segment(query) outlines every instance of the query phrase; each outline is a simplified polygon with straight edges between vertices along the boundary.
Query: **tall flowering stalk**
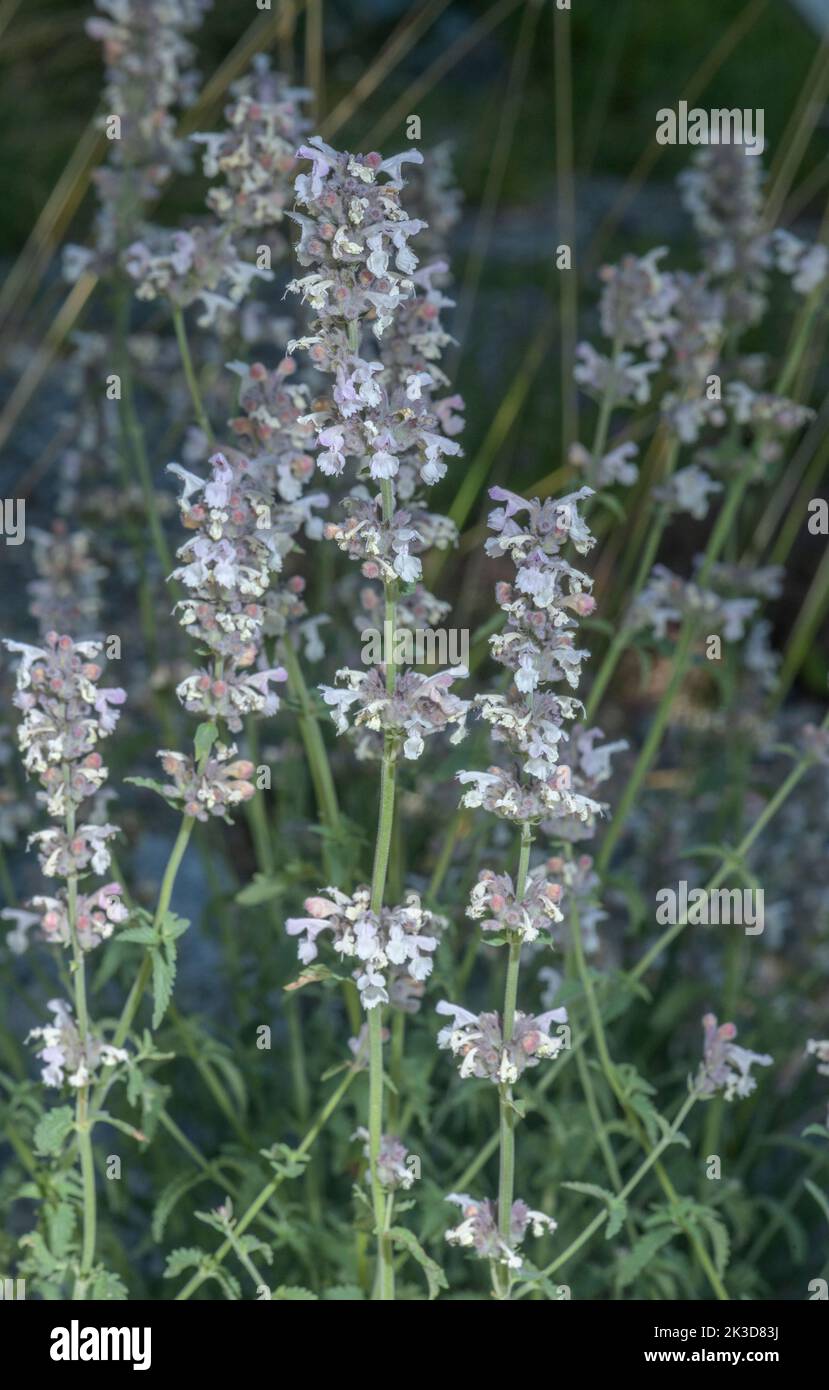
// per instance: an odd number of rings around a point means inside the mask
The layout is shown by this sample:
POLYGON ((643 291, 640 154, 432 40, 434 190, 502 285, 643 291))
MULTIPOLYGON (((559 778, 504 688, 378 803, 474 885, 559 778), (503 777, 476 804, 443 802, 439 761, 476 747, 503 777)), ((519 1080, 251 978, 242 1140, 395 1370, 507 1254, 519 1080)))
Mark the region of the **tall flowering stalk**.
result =
POLYGON ((184 330, 183 310, 198 301, 201 305, 199 327, 217 329, 226 336, 255 280, 271 280, 273 262, 288 252, 282 228, 286 206, 291 198, 296 146, 308 126, 301 109, 309 94, 305 89, 293 88, 281 74, 270 71, 269 60, 260 54, 248 75, 232 86, 224 130, 193 135, 192 141, 203 146, 203 171, 213 182, 205 198, 209 216, 183 230, 152 226, 126 249, 124 263, 139 299, 150 302, 163 297, 170 303, 188 382, 196 400, 200 425, 210 439, 211 431, 199 399, 184 330))
POLYGON ((198 75, 192 66, 194 48, 185 35, 200 26, 212 0, 95 0, 101 16, 87 20, 87 34, 102 44, 106 69, 100 122, 108 138, 108 158, 93 176, 99 203, 93 250, 71 245, 65 249, 64 271, 68 279, 75 279, 84 269, 93 268, 99 275, 111 270, 125 244, 126 234, 148 205, 155 201, 174 174, 189 170, 190 160, 186 143, 176 133, 176 108, 191 105, 198 91, 198 75))
POLYGON ((63 883, 54 896, 34 899, 35 913, 16 913, 18 930, 37 924, 45 940, 59 943, 71 954, 72 1004, 60 998, 48 1002, 54 1022, 32 1030, 28 1039, 40 1042, 44 1084, 57 1088, 68 1084, 75 1092, 74 1123, 82 1187, 82 1239, 73 1297, 83 1297, 95 1264, 97 1211, 90 1106, 90 1090, 100 1068, 126 1061, 128 1053, 97 1035, 88 1012, 86 958, 126 916, 119 883, 112 883, 81 893, 78 885, 90 873, 103 877, 110 863, 109 843, 117 832, 117 826, 81 817, 107 780, 108 773, 98 746, 115 728, 126 693, 120 688, 102 686, 101 644, 50 632, 41 648, 7 640, 5 646, 20 657, 14 703, 23 716, 17 733, 26 773, 36 777, 42 789, 37 795, 53 824, 30 835, 29 843, 37 846, 42 874, 63 883))
MULTIPOLYGON (((472 894, 469 916, 485 919, 490 942, 508 947, 502 1012, 477 1015, 443 1000, 437 1011, 452 1018, 437 1040, 459 1058, 461 1076, 489 1079, 498 1089, 500 1118, 498 1199, 495 1206, 453 1193, 466 1215, 462 1225, 448 1233, 449 1242, 470 1246, 490 1261, 495 1296, 509 1299, 513 1272, 522 1266, 517 1250, 529 1226, 536 1235, 556 1224, 514 1200, 516 1103, 512 1089, 526 1068, 556 1056, 564 1044, 565 1009, 553 1009, 534 1017, 518 1010, 518 989, 522 949, 528 942, 551 941, 551 926, 561 920, 561 884, 549 875, 549 865, 529 868, 534 826, 561 838, 568 823, 591 825, 604 808, 587 793, 590 756, 582 758, 584 738, 575 741, 571 765, 560 760, 560 745, 569 738, 568 725, 583 708, 574 695, 556 693, 554 685, 576 690, 587 651, 577 645, 578 618, 594 611, 590 579, 567 561, 561 552, 568 541, 583 555, 595 544, 578 508, 592 493, 587 487, 556 501, 527 501, 497 486, 489 494, 502 504, 489 515, 488 555, 508 559, 515 568, 514 581, 498 583, 495 596, 506 617, 501 631, 489 639, 493 658, 512 674, 508 689, 476 696, 478 713, 490 726, 494 745, 508 755, 507 763, 484 770, 459 772, 465 807, 481 807, 520 827, 520 852, 515 880, 484 869, 472 894)), ((594 734, 585 741, 595 768, 594 734)))
MULTIPOLYGON (((395 631, 401 587, 418 583, 422 569, 418 554, 441 532, 417 495, 421 486, 436 483, 446 471, 445 456, 461 452, 445 427, 452 408, 433 399, 445 379, 425 368, 429 333, 437 328, 438 304, 420 318, 415 276, 418 260, 408 241, 424 226, 401 206, 403 163, 422 161, 416 150, 384 161, 378 153, 356 156, 337 152, 316 137, 298 151, 312 166, 296 180, 297 210, 291 214, 301 229, 296 255, 307 273, 288 285, 316 315, 309 334, 293 346, 307 348, 314 366, 333 377, 330 395, 313 413, 320 449, 316 462, 325 474, 339 476, 353 459, 359 480, 346 502, 347 520, 328 532, 362 567, 363 577, 383 583, 384 631, 395 631), (380 344, 380 357, 367 356, 366 328, 380 344), (399 324, 410 305, 414 322, 407 333, 399 324), (414 326, 427 329, 418 349, 413 339, 414 326)), ((300 950, 306 962, 316 954, 315 936, 325 925, 334 929, 336 950, 361 962, 354 974, 368 1018, 369 1050, 368 1158, 378 1250, 375 1296, 386 1301, 395 1296, 390 1229, 393 1195, 384 1188, 381 1152, 383 1141, 383 1005, 390 1001, 391 975, 402 967, 416 988, 430 971, 435 941, 416 896, 394 910, 384 906, 394 814, 398 758, 418 759, 426 737, 455 723, 455 737, 462 737, 467 705, 449 689, 460 668, 428 676, 400 668, 393 649, 375 669, 338 672, 339 686, 322 689, 341 733, 352 723, 365 739, 363 753, 381 760, 379 810, 370 887, 347 899, 342 894, 309 900, 310 919, 292 919, 287 930, 305 935, 300 950)))

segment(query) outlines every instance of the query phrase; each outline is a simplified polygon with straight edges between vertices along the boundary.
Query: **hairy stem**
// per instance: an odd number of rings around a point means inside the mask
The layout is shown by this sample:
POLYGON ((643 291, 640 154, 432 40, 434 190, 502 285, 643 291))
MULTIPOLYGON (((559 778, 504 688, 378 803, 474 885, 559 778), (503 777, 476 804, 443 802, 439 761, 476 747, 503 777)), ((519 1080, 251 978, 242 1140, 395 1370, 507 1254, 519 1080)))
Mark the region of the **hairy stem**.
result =
MULTIPOLYGON (((516 1112, 510 1083, 504 1083, 499 1086, 499 1168, 498 1213, 499 1234, 504 1244, 510 1245, 511 1221, 514 1194, 515 1156, 515 1130, 516 1112)), ((521 940, 510 942, 506 977, 502 1021, 502 1036, 504 1049, 510 1043, 513 1034, 516 1009, 521 950, 521 940)), ((521 828, 521 843, 516 888, 516 902, 520 902, 526 891, 532 836, 530 823, 524 822, 521 828)), ((496 1285, 502 1299, 508 1299, 512 1273, 504 1266, 496 1271, 496 1285)))

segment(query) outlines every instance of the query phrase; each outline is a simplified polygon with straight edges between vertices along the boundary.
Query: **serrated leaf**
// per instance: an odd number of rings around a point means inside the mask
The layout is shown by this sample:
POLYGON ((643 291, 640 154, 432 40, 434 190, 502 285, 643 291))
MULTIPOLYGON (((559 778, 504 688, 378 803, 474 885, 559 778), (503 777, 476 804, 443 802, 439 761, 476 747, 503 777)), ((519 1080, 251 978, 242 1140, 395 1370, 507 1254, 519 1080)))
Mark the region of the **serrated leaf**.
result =
POLYGON ((277 1142, 268 1149, 259 1150, 262 1156, 266 1158, 277 1176, 284 1179, 293 1179, 302 1175, 312 1156, 308 1153, 300 1153, 284 1143, 277 1142))
POLYGON ((629 1251, 620 1260, 618 1268, 618 1281, 620 1290, 630 1286, 643 1271, 658 1251, 676 1236, 675 1230, 669 1226, 663 1226, 645 1233, 629 1251))
POLYGON ((605 1232, 605 1236, 608 1240, 617 1234, 623 1225, 627 1214, 627 1202, 619 1196, 614 1196, 613 1200, 608 1203, 608 1220, 605 1232))
POLYGON ((129 1298, 127 1288, 119 1276, 114 1272, 100 1265, 93 1270, 89 1287, 90 1298, 97 1301, 125 1301, 129 1298))
POLYGON ((155 950, 152 955, 152 976, 153 1006, 152 1027, 157 1030, 171 1001, 176 974, 175 960, 170 958, 170 953, 165 953, 159 950, 155 950))
POLYGON ((305 1288, 298 1286, 286 1286, 282 1285, 273 1291, 272 1296, 272 1300, 277 1301, 318 1301, 318 1296, 305 1288))
POLYGON ((196 1267, 200 1267, 206 1259, 205 1252, 196 1247, 180 1247, 171 1252, 167 1259, 164 1274, 164 1278, 175 1278, 186 1270, 196 1267))
POLYGON ((727 1268, 730 1255, 730 1238, 728 1230, 724 1223, 708 1208, 699 1207, 695 1209, 695 1214, 699 1222, 708 1233, 711 1239, 713 1250, 715 1267, 719 1276, 723 1276, 727 1268))
POLYGON ((134 785, 140 788, 148 789, 153 791, 159 795, 166 801, 168 805, 173 805, 167 788, 155 779, 147 777, 137 776, 123 778, 124 782, 134 785))
POLYGON ((430 1300, 435 1299, 442 1288, 448 1288, 448 1282, 444 1273, 438 1264, 427 1255, 411 1231, 402 1227, 392 1227, 388 1233, 392 1240, 403 1247, 406 1251, 420 1266, 426 1278, 430 1300))
POLYGON ((69 1253, 72 1244, 75 1228, 75 1214, 71 1205, 66 1202, 61 1202, 52 1211, 47 1211, 46 1218, 49 1248, 57 1259, 64 1259, 69 1253))
POLYGON ((192 1174, 185 1172, 177 1175, 163 1189, 155 1205, 152 1216, 151 1227, 152 1238, 157 1242, 161 1241, 168 1221, 178 1202, 186 1193, 210 1178, 210 1174, 202 1173, 192 1174))
POLYGON ((176 940, 188 930, 191 924, 189 919, 185 919, 170 911, 163 913, 160 924, 160 934, 165 941, 171 942, 176 940))
POLYGON ((609 1204, 615 1199, 615 1194, 604 1188, 595 1184, 587 1183, 576 1181, 565 1181, 560 1185, 566 1188, 585 1195, 593 1196, 609 1204))
POLYGON ((573 1181, 560 1184, 564 1187, 586 1195, 595 1197, 606 1204, 608 1213, 608 1221, 605 1235, 607 1239, 612 1238, 620 1229, 626 1218, 627 1212, 627 1204, 625 1200, 616 1194, 604 1188, 594 1184, 573 1181))
POLYGON ((139 944, 154 945, 157 941, 157 933, 153 927, 145 925, 127 928, 118 933, 116 940, 134 942, 139 944))
POLYGON ((30 1259, 39 1277, 47 1279, 60 1274, 65 1269, 65 1262, 52 1254, 39 1231, 33 1231, 21 1237, 19 1243, 22 1247, 26 1247, 30 1253, 30 1259))
POLYGON ((36 1152, 41 1155, 48 1156, 57 1154, 74 1126, 75 1119, 73 1110, 67 1106, 61 1106, 46 1112, 37 1123, 34 1133, 34 1141, 36 1152))

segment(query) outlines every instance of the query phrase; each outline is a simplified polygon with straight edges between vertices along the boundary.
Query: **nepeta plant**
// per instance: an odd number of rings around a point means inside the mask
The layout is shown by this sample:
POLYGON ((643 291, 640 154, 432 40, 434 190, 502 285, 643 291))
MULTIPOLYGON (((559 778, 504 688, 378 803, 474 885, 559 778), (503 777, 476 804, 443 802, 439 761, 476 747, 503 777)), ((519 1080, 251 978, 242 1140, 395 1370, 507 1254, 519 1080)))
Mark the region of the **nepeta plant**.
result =
MULTIPOLYGON (((101 0, 87 31, 104 46, 104 148, 88 245, 66 248, 72 302, 91 303, 41 404, 57 425, 42 471, 56 471, 45 509, 36 488, 22 559, 28 604, 5 639, 16 690, 0 743, 0 858, 9 1018, 0 1028, 0 1107, 8 1143, 0 1196, 9 1213, 0 1274, 21 1271, 33 1297, 316 1300, 801 1298, 822 1267, 810 1219, 824 1211, 826 1037, 819 1005, 829 899, 823 825, 829 729, 813 698, 827 568, 790 562, 822 475, 824 410, 815 389, 829 269, 826 246, 774 216, 781 190, 738 145, 698 149, 666 202, 691 239, 612 250, 579 305, 557 284, 581 420, 551 452, 557 406, 546 350, 524 353, 524 302, 535 311, 540 277, 508 249, 508 275, 490 284, 478 263, 505 150, 497 149, 463 278, 461 318, 473 327, 478 284, 485 332, 454 343, 452 263, 461 199, 448 145, 384 156, 340 150, 340 107, 312 133, 318 95, 258 55, 213 77, 228 93, 222 115, 179 119, 198 99, 194 38, 209 7, 200 0, 101 0), (766 894, 760 932, 655 914, 660 888, 674 879, 725 906, 745 893, 766 894), (464 665, 430 660, 412 639, 424 627, 463 637, 464 665)), ((359 149, 367 120, 357 109, 341 139, 359 149)))

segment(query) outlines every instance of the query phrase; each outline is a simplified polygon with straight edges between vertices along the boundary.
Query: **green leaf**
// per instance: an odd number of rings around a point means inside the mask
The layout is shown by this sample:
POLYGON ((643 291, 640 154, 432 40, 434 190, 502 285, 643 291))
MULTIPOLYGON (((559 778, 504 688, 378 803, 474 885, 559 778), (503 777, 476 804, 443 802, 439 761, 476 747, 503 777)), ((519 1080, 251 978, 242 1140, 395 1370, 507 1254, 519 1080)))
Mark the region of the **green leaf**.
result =
POLYGON ((62 1273, 65 1267, 65 1261, 59 1259, 50 1252, 41 1234, 37 1230, 20 1237, 19 1246, 28 1248, 32 1265, 40 1278, 49 1279, 62 1273))
POLYGON ((362 1289, 355 1285, 341 1285, 331 1287, 323 1291, 321 1296, 324 1301, 365 1301, 365 1294, 362 1289))
POLYGON ((619 1232, 625 1221, 627 1213, 627 1205, 626 1200, 618 1196, 614 1196, 613 1200, 608 1203, 608 1220, 605 1232, 605 1238, 609 1240, 619 1232))
POLYGON ((170 805, 174 804, 166 787, 155 779, 141 776, 123 778, 124 782, 143 788, 151 790, 161 796, 170 805))
POLYGON ((435 1299, 441 1288, 448 1288, 448 1282, 444 1273, 440 1266, 426 1254, 411 1231, 402 1227, 392 1227, 388 1233, 392 1240, 403 1247, 416 1261, 423 1271, 427 1282, 430 1300, 435 1299))
POLYGON ((277 1301, 318 1301, 317 1295, 302 1287, 298 1286, 286 1286, 282 1285, 273 1291, 272 1296, 272 1300, 277 1301))
POLYGON ((160 924, 160 933, 163 940, 168 943, 172 943, 184 934, 189 928, 191 924, 189 919, 185 919, 172 912, 168 911, 163 914, 160 924))
POLYGON ((820 1208, 829 1223, 829 1201, 824 1193, 810 1180, 806 1180, 803 1184, 820 1208))
POLYGON ((195 1247, 180 1247, 169 1254, 164 1273, 164 1278, 172 1278, 176 1277, 188 1269, 202 1266, 206 1259, 205 1251, 195 1247))
POLYGON ((627 1212, 627 1204, 623 1198, 606 1189, 594 1184, 573 1181, 560 1184, 566 1188, 597 1198, 606 1203, 608 1212, 608 1222, 605 1235, 608 1240, 619 1231, 626 1218, 627 1212))
POLYGON ((309 1153, 300 1153, 284 1143, 277 1142, 268 1149, 260 1150, 261 1155, 267 1159, 275 1175, 285 1179, 293 1179, 302 1175, 311 1157, 309 1153))
POLYGON ((261 873, 256 873, 252 881, 243 887, 235 896, 235 901, 242 906, 256 906, 284 894, 286 890, 286 885, 281 879, 261 873))
POLYGON ((75 1215, 73 1207, 67 1202, 60 1202, 53 1210, 47 1211, 46 1218, 49 1248, 57 1259, 63 1259, 69 1254, 72 1244, 75 1227, 75 1215))
POLYGON ((56 1155, 61 1149, 64 1142, 74 1127, 74 1113, 69 1106, 62 1106, 46 1112, 38 1122, 34 1134, 34 1141, 36 1152, 44 1156, 56 1155))
POLYGON ((618 1281, 620 1290, 626 1288, 636 1280, 660 1249, 676 1236, 675 1230, 668 1225, 646 1232, 629 1251, 620 1260, 618 1268, 618 1281))
POLYGON ((168 1221, 178 1202, 184 1195, 202 1182, 212 1178, 212 1174, 202 1173, 194 1174, 183 1172, 174 1177, 163 1189, 157 1201, 153 1212, 151 1226, 152 1238, 157 1242, 161 1241, 168 1221))
POLYGON ((117 937, 117 941, 128 941, 148 945, 154 945, 157 941, 157 933, 152 926, 143 925, 141 926, 127 928, 120 932, 117 937))
POLYGON ((90 1298, 97 1301, 126 1301, 128 1297, 127 1287, 115 1272, 98 1265, 93 1271, 90 1284, 90 1298))
POLYGON ((730 1238, 728 1229, 725 1225, 709 1208, 697 1207, 695 1211, 695 1215, 699 1222, 709 1234, 712 1243, 715 1267, 720 1278, 724 1275, 728 1265, 730 1254, 730 1238))
POLYGON ((829 1139, 829 1128, 823 1125, 817 1123, 813 1123, 806 1127, 802 1132, 802 1137, 819 1137, 823 1139, 829 1139))
POLYGON ((176 974, 175 955, 174 951, 155 950, 152 954, 152 974, 153 1006, 152 1027, 157 1030, 171 1001, 176 974))
POLYGON ((218 737, 218 729, 216 724, 211 721, 202 722, 197 728, 194 737, 194 745, 196 761, 200 763, 208 758, 210 752, 218 737))

